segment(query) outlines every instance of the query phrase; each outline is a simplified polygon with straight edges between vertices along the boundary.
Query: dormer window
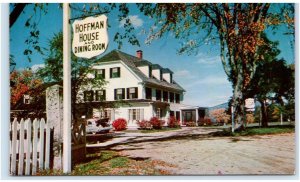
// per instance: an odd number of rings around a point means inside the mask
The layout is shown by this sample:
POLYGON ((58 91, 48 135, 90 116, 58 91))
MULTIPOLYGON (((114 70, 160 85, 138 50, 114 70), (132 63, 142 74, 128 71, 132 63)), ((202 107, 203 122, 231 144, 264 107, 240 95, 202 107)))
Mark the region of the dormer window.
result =
POLYGON ((98 69, 96 70, 95 71, 95 79, 105 79, 105 69, 98 69))
POLYGON ((110 68, 110 78, 119 78, 120 76, 120 67, 116 67, 114 68, 110 68))

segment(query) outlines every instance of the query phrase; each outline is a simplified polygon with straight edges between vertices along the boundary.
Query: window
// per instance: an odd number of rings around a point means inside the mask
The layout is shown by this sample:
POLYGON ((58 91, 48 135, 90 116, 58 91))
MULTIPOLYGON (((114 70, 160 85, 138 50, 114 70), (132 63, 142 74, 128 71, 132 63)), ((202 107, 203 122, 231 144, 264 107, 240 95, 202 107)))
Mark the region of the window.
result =
POLYGON ((134 99, 138 98, 138 88, 136 87, 132 87, 134 88, 127 88, 127 99, 134 99))
POLYGON ((106 91, 104 90, 96 90, 95 93, 95 100, 97 101, 101 101, 106 100, 106 91))
POLYGON ((115 100, 118 100, 125 99, 125 88, 118 88, 120 89, 115 89, 114 92, 115 100))
POLYGON ((146 88, 146 99, 152 100, 152 89, 147 87, 146 88))
POLYGON ((172 92, 168 93, 170 94, 170 102, 173 103, 174 103, 174 93, 172 92))
POLYGON ((30 104, 30 96, 28 95, 24 95, 24 101, 23 99, 24 104, 30 104))
POLYGON ((156 99, 157 101, 161 101, 161 90, 158 90, 157 88, 156 93, 156 99))
POLYGON ((84 101, 93 101, 94 99, 93 100, 94 93, 91 89, 90 91, 84 91, 84 101))
POLYGON ((110 68, 110 78, 119 78, 120 76, 120 67, 116 67, 114 68, 110 68))
POLYGON ((167 91, 163 91, 163 100, 164 102, 168 102, 168 92, 167 91))
POLYGON ((128 110, 129 112, 129 119, 130 121, 135 120, 139 120, 139 121, 144 119, 144 109, 130 109, 128 110))
POLYGON ((175 94, 175 97, 176 103, 180 103, 180 94, 175 94))
POLYGON ((105 79, 105 69, 98 69, 96 70, 95 71, 95 79, 105 79))
POLYGON ((156 113, 156 117, 160 119, 161 117, 161 109, 159 108, 157 108, 156 113))

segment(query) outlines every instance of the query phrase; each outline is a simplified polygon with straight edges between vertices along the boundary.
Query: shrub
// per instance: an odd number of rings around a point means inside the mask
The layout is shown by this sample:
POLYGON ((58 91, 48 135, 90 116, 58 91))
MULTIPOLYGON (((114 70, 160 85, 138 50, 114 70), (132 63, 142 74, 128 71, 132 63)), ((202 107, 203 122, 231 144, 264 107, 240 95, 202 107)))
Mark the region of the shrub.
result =
POLYGON ((138 125, 140 129, 152 129, 152 123, 151 125, 150 121, 144 120, 140 121, 137 121, 137 125, 138 125))
POLYGON ((176 128, 180 127, 180 122, 176 120, 177 119, 173 116, 172 115, 169 119, 168 123, 168 127, 172 128, 176 128))
POLYGON ((186 121, 185 124, 187 127, 195 127, 196 125, 196 123, 192 121, 186 121))
POLYGON ((210 118, 208 117, 204 117, 204 119, 200 119, 199 122, 199 126, 208 126, 212 125, 212 122, 210 118))
POLYGON ((112 125, 116 131, 121 131, 126 129, 127 128, 127 124, 126 120, 122 118, 117 118, 119 119, 114 120, 112 124, 112 125))
POLYGON ((161 120, 160 120, 156 117, 152 117, 150 120, 150 122, 153 128, 156 129, 162 129, 163 124, 164 126, 165 121, 161 120))

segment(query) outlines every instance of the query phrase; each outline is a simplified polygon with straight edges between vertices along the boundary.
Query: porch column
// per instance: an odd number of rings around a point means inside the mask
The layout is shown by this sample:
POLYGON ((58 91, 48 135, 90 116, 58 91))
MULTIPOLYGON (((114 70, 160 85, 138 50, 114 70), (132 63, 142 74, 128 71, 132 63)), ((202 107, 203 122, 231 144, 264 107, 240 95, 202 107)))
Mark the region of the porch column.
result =
POLYGON ((183 125, 183 117, 182 110, 180 110, 180 123, 181 121, 180 125, 183 125))
POLYGON ((196 108, 196 126, 198 126, 199 112, 198 108, 196 108))

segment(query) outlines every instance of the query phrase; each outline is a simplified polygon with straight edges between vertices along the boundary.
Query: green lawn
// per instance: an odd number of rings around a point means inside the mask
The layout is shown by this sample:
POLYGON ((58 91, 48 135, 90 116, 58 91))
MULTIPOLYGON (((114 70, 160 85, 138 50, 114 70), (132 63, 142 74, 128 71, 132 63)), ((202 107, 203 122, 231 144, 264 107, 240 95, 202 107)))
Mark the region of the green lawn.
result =
POLYGON ((248 136, 257 135, 276 134, 287 133, 291 133, 295 132, 295 126, 291 125, 284 125, 282 126, 270 126, 265 128, 259 127, 248 127, 244 130, 239 132, 236 132, 232 134, 230 129, 223 129, 223 131, 216 132, 211 135, 216 136, 248 136))
MULTIPOLYGON (((169 175, 169 172, 157 167, 162 166, 173 167, 172 165, 164 163, 165 162, 160 161, 145 159, 134 159, 122 156, 120 156, 117 152, 105 150, 92 154, 87 155, 86 161, 76 165, 75 166, 70 175, 79 176, 88 176, 90 175, 95 176, 128 175, 169 175)), ((60 169, 60 171, 54 170, 45 170, 40 172, 36 175, 43 176, 64 175, 60 169)))

